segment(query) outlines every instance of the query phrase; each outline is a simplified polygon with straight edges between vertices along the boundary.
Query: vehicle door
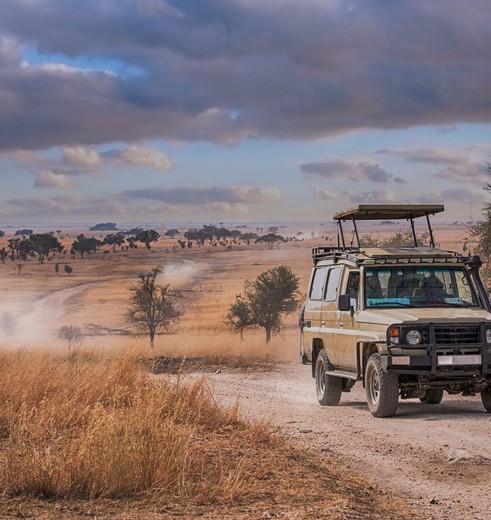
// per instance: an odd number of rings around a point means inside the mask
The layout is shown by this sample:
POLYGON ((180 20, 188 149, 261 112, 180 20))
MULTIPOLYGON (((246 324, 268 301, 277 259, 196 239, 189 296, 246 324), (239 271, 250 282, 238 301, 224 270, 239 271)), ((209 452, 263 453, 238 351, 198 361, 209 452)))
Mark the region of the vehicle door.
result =
POLYGON ((336 332, 336 338, 339 368, 351 371, 356 370, 356 345, 359 334, 359 327, 356 319, 360 306, 359 302, 360 286, 360 271, 350 270, 346 269, 344 278, 341 282, 341 289, 340 294, 349 294, 352 310, 348 311, 340 311, 337 306, 336 319, 336 324, 338 328, 336 332))
POLYGON ((325 349, 328 357, 332 364, 337 367, 339 363, 337 339, 335 333, 338 329, 338 325, 337 312, 338 306, 337 302, 340 291, 340 285, 344 268, 342 265, 331 266, 327 274, 327 278, 324 291, 323 302, 321 317, 321 325, 323 332, 323 340, 325 349))
POLYGON ((314 268, 311 278, 307 298, 305 303, 304 314, 303 339, 303 347, 309 359, 311 359, 312 348, 314 339, 321 338, 322 331, 321 326, 321 316, 326 278, 328 270, 328 266, 320 266, 314 268))

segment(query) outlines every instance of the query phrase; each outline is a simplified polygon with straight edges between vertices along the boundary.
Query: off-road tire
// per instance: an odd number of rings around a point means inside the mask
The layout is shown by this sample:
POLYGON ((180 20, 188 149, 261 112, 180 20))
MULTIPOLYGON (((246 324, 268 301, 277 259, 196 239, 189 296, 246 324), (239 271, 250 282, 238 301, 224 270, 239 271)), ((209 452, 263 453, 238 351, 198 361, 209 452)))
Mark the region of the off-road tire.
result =
POLYGON ((332 366, 330 363, 324 350, 321 350, 317 357, 315 368, 315 379, 317 396, 319 403, 323 406, 337 406, 340 402, 342 390, 342 378, 324 374, 327 370, 331 370, 332 366))
POLYGON ((397 410, 399 395, 399 384, 397 375, 393 373, 383 370, 380 356, 377 354, 372 354, 367 363, 365 374, 365 385, 368 407, 373 416, 381 418, 394 416, 397 410))
POLYGON ((444 390, 441 388, 431 388, 426 390, 425 394, 419 398, 422 404, 438 404, 443 400, 444 390))
POLYGON ((486 412, 491 413, 491 387, 488 386, 488 387, 481 391, 481 397, 482 403, 486 411, 486 412))

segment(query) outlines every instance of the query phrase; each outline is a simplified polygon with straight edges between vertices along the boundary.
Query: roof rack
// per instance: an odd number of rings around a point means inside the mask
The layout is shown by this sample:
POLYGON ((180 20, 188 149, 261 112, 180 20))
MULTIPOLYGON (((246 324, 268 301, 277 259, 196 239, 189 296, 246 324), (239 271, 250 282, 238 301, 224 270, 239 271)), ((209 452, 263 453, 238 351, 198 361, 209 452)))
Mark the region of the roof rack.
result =
POLYGON ((369 252, 353 247, 344 249, 330 246, 317 246, 312 249, 312 257, 314 265, 320 260, 327 259, 331 259, 336 263, 342 259, 353 261, 358 267, 360 264, 381 265, 386 265, 435 263, 454 263, 466 263, 468 258, 456 252, 437 249, 435 252, 412 252, 406 254, 402 253, 395 255, 369 252))
POLYGON ((344 250, 348 249, 346 246, 342 223, 348 220, 352 222, 358 247, 360 247, 360 240, 357 227, 356 222, 360 220, 406 219, 410 221, 414 243, 414 247, 418 247, 417 238, 414 225, 414 218, 426 217, 430 239, 430 243, 431 247, 435 247, 434 235, 428 215, 433 215, 444 211, 444 205, 440 204, 398 205, 386 204, 382 205, 366 204, 360 204, 360 205, 334 214, 333 218, 337 221, 338 229, 338 248, 344 250))
POLYGON ((336 263, 339 258, 344 258, 352 260, 358 263, 359 259, 353 255, 360 252, 360 248, 347 248, 341 249, 337 247, 327 246, 317 246, 312 248, 312 257, 314 264, 319 260, 328 258, 332 258, 336 263))

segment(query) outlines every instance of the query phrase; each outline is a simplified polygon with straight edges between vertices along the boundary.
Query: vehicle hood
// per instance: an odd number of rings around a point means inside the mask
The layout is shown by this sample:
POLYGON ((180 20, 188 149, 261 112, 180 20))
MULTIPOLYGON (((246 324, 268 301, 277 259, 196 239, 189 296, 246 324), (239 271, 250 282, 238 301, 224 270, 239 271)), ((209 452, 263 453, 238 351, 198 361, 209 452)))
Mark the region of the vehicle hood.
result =
POLYGON ((450 323, 457 322, 477 322, 485 320, 491 321, 491 314, 485 310, 481 309, 463 308, 434 308, 413 308, 375 309, 358 311, 358 323, 387 325, 405 322, 445 322, 450 323))

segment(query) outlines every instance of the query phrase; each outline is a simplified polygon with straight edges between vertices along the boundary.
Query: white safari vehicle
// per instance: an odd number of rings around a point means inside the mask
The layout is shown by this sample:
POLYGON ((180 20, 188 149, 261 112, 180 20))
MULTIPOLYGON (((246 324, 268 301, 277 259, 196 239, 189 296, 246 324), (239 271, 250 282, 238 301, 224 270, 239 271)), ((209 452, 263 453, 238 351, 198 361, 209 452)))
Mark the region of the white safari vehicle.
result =
POLYGON ((342 392, 348 392, 358 380, 364 385, 369 409, 375 417, 389 417, 396 413, 399 399, 419 398, 422 403, 438 404, 445 393, 472 396, 480 393, 485 410, 491 413, 491 308, 489 298, 479 277, 480 259, 476 256, 466 257, 460 254, 436 248, 429 216, 444 211, 443 205, 360 205, 334 215, 338 225, 338 247, 313 247, 313 268, 306 300, 300 317, 301 335, 300 359, 303 364, 311 364, 319 403, 325 406, 336 406, 340 401, 342 392), (412 247, 365 248, 361 246, 356 225, 359 220, 397 220, 406 219, 410 222, 414 243, 412 247), (431 247, 418 246, 414 220, 421 217, 427 221, 431 247), (343 224, 351 221, 356 246, 346 245, 343 224))

